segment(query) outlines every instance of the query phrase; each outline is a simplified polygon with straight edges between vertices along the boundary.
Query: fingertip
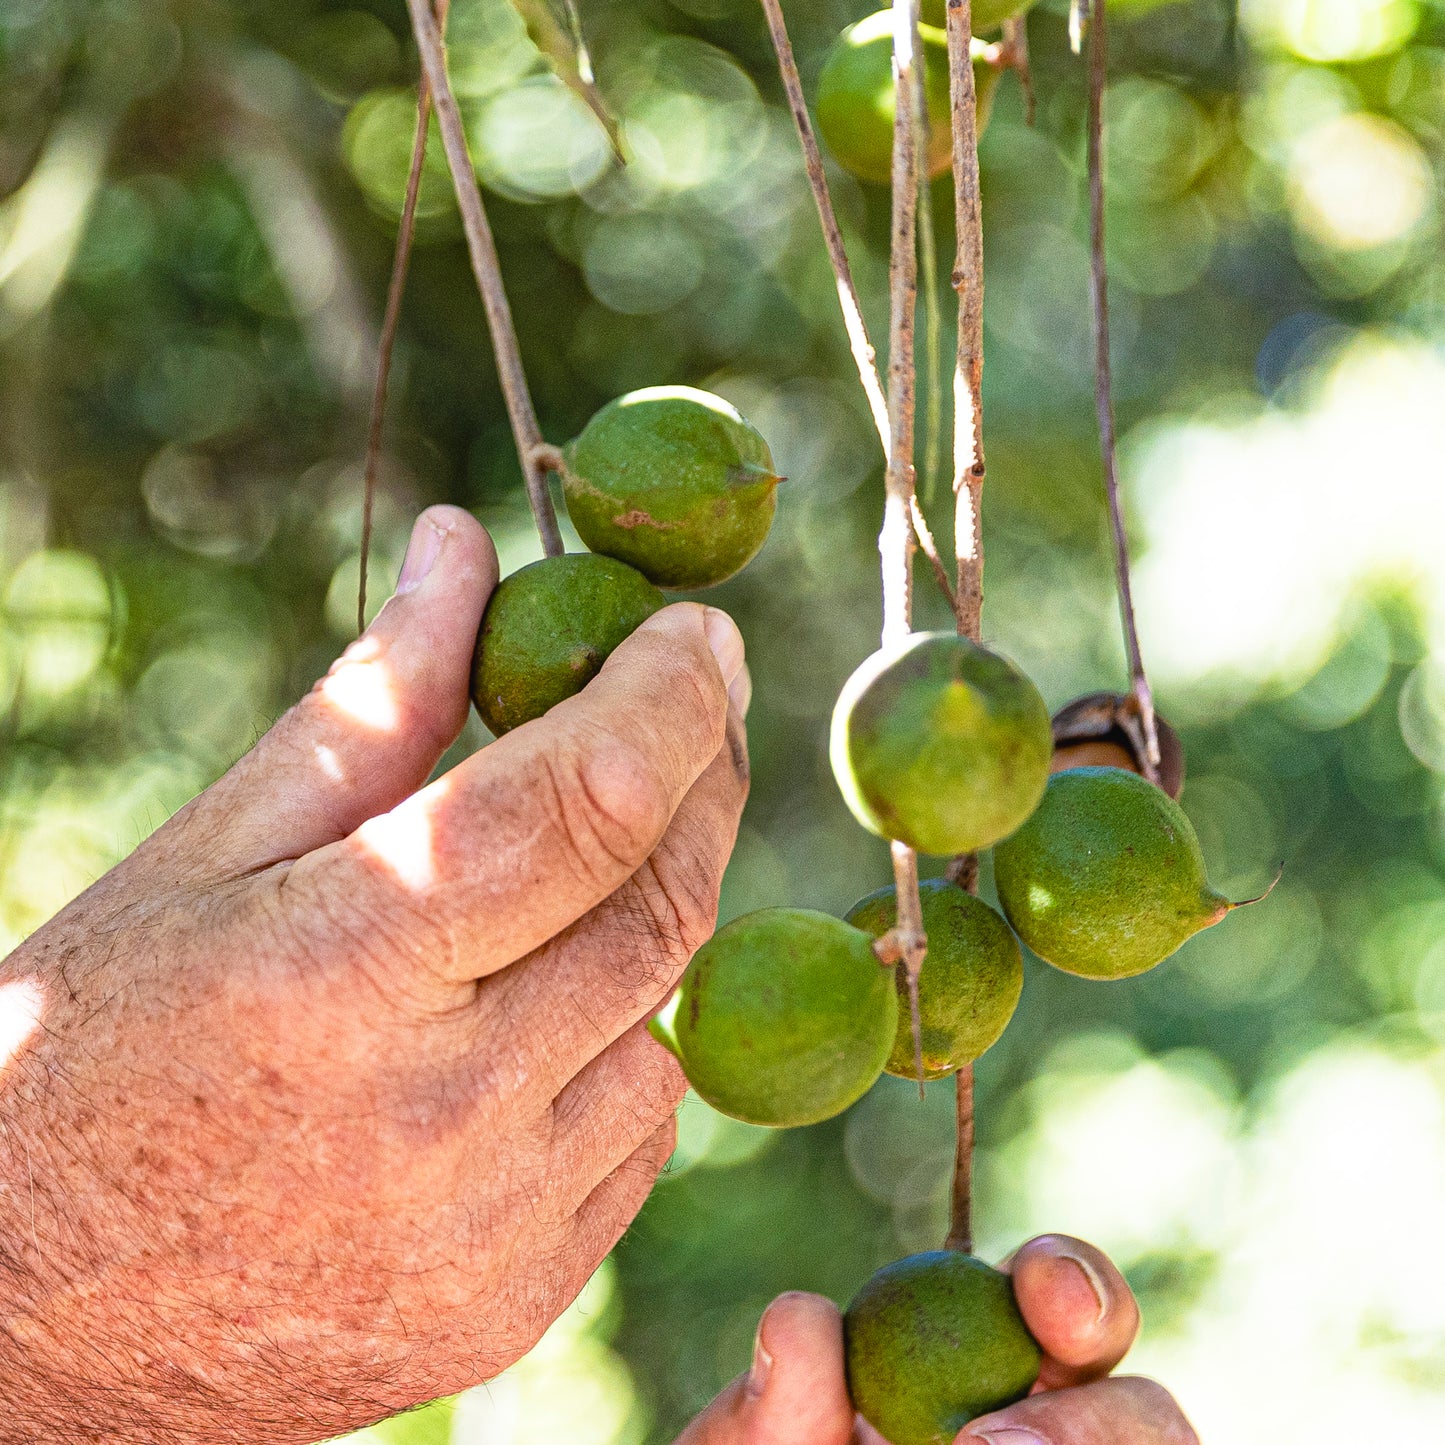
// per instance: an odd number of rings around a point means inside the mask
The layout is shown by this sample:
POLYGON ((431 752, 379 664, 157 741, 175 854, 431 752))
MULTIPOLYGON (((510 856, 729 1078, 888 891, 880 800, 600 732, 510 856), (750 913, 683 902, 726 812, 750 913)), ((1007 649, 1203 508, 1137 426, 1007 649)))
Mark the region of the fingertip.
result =
POLYGON ((1082 1241, 1064 1235, 1046 1235, 1027 1242, 1009 1263, 1019 1306, 1031 1330, 1049 1358, 1074 1371, 1105 1371, 1117 1364, 1132 1344, 1140 1324, 1137 1303, 1119 1271, 1101 1252, 1082 1241))
POLYGON ((436 524, 448 528, 448 546, 455 548, 455 566, 459 574, 466 575, 482 594, 484 604, 499 581, 499 562, 494 541, 486 527, 468 510, 448 504, 441 504, 427 509, 426 515, 435 517, 436 524))
POLYGON ((729 700, 732 707, 740 719, 746 719, 750 706, 753 688, 750 670, 745 661, 740 667, 728 686, 729 700))
POLYGON ((665 633, 689 645, 704 644, 715 660, 725 686, 732 683, 743 666, 745 653, 744 642, 735 622, 727 613, 718 608, 693 602, 678 602, 660 609, 638 627, 637 633, 665 633))
POLYGON ((745 649, 741 634, 734 620, 725 612, 710 605, 705 608, 704 630, 708 645, 716 660, 725 684, 730 686, 738 676, 744 665, 745 649))
POLYGON ((821 1295, 800 1291, 788 1291, 774 1299, 762 1315, 757 1334, 758 1342, 770 1359, 782 1356, 793 1362, 819 1362, 830 1364, 841 1359, 842 1341, 842 1323, 841 1312, 835 1302, 821 1295))
POLYGON ((842 1317, 837 1304, 823 1296, 794 1290, 780 1296, 770 1304, 760 1320, 746 1392, 758 1414, 755 1439, 766 1442, 805 1438, 813 1445, 845 1445, 853 1428, 853 1413, 844 1378, 842 1317))

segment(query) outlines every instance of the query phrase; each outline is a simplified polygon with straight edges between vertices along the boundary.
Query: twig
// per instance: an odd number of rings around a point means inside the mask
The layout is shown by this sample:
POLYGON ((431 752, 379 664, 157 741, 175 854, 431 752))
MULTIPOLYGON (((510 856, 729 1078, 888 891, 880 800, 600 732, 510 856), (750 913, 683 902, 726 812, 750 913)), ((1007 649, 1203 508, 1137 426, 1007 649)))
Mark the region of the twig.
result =
MULTIPOLYGON (((818 212, 852 354, 886 461, 891 450, 889 417, 881 379, 877 370, 875 349, 868 334, 817 141, 807 107, 780 0, 761 0, 777 57, 781 77, 803 153, 806 173, 818 212)), ((919 508, 912 508, 919 543, 933 562, 938 551, 919 508)), ((954 589, 936 565, 934 571, 951 608, 956 608, 954 589)))
MULTIPOLYGON (((893 63, 896 100, 892 163, 892 206, 889 271, 890 320, 887 399, 889 432, 893 443, 888 453, 884 515, 879 541, 883 599, 882 646, 900 646, 912 631, 912 560, 915 543, 913 512, 915 481, 913 463, 916 378, 914 331, 917 295, 917 215, 919 195, 919 145, 921 133, 921 89, 914 81, 919 52, 918 0, 893 0, 893 63)), ((917 981, 928 948, 923 926, 916 853, 896 841, 891 846, 897 912, 896 927, 906 969, 919 1092, 924 1088, 917 981)))
MULTIPOLYGON (((375 493, 384 432, 386 405, 392 359, 409 268, 420 188, 424 167, 431 114, 431 91, 424 75, 419 80, 417 115, 410 165, 379 342, 376 381, 372 400, 364 469, 364 491, 357 613, 359 634, 365 630, 369 556, 372 537, 375 493)), ((436 0, 435 11, 438 33, 444 36, 450 0, 436 0)))
POLYGON ((1097 4, 1089 18, 1089 66, 1087 147, 1091 216, 1091 286, 1095 348, 1095 395, 1106 493, 1112 532, 1118 601, 1133 694, 1143 724, 1145 777, 1158 784, 1161 755, 1152 694, 1140 649, 1132 596, 1127 537, 1118 480, 1115 415, 1113 401, 1106 262, 1103 160, 1103 104, 1107 73, 1107 5, 1097 4))
POLYGON ((916 538, 920 547, 924 552, 933 570, 935 578, 950 607, 957 617, 957 598, 952 579, 949 575, 916 495, 910 500, 910 510, 916 538))
POLYGON ((1037 101, 1032 75, 1029 47, 1026 16, 1021 14, 1005 20, 1003 24, 1002 64, 1018 73, 1024 100, 1026 125, 1031 128, 1036 124, 1037 101))
POLYGON ((917 279, 918 137, 919 119, 913 69, 917 51, 917 0, 893 0, 895 107, 889 276, 890 321, 887 381, 888 421, 893 443, 888 458, 884 520, 879 540, 883 588, 883 646, 901 645, 911 630, 911 564, 914 542, 910 503, 914 493, 913 450, 916 373, 914 346, 917 279))
POLYGON ((968 1062, 956 1074, 957 1092, 956 1117, 956 1155, 951 1198, 951 1225, 945 1241, 945 1248, 971 1254, 973 1248, 972 1211, 973 1193, 973 1158, 975 1138, 974 1099, 974 1065, 968 1062))
POLYGON ((876 353, 868 336, 859 299, 825 173, 821 152, 809 113, 780 0, 761 0, 778 62, 780 74, 803 154, 805 166, 833 272, 850 348, 885 455, 890 451, 889 413, 876 365, 876 353))
POLYGON ((976 892, 978 883, 978 857, 976 853, 959 854, 951 859, 945 870, 945 879, 969 892, 976 892))
POLYGON ((454 184, 473 272, 487 316, 501 385, 535 523, 546 555, 557 556, 564 550, 539 448, 545 447, 528 388, 495 243, 470 158, 460 115, 449 81, 441 38, 428 0, 406 0, 454 184))
MULTIPOLYGON (((925 167, 920 167, 920 256, 925 323, 925 399, 923 496, 931 504, 934 500, 940 461, 942 418, 942 312, 937 283, 938 269, 936 231, 931 180, 925 167)), ((924 135, 928 133, 927 108, 920 104, 924 135)), ((928 154, 929 144, 925 138, 922 153, 928 154)), ((922 85, 921 66, 917 84, 922 85)))
POLYGON ((925 1086, 922 1052, 919 977, 927 951, 927 940, 923 922, 917 854, 905 844, 893 841, 890 848, 895 880, 896 912, 894 934, 895 943, 905 969, 915 1072, 920 1098, 924 1098, 925 1086))
POLYGON ((985 472, 982 429, 983 312, 983 250, 977 146, 977 99, 971 51, 971 0, 948 0, 946 19, 950 75, 950 96, 957 244, 952 281, 958 296, 958 338, 954 387, 954 447, 955 545, 959 633, 977 641, 980 635, 982 600, 982 568, 981 501, 985 472))
MULTIPOLYGON (((975 642, 980 641, 984 561, 980 507, 985 474, 982 427, 983 319, 983 250, 978 159, 977 97, 971 50, 971 0, 948 0, 946 18, 950 76, 950 108, 957 239, 953 281, 958 297, 958 326, 954 389, 955 429, 954 440, 955 550, 957 573, 957 616, 959 633, 975 642)), ((956 1077, 956 1148, 951 1200, 951 1224, 944 1247, 970 1253, 973 1245, 972 1206, 975 1121, 973 1064, 960 1068, 956 1077)), ((952 860, 947 876, 970 892, 977 891, 977 855, 969 854, 952 860)))

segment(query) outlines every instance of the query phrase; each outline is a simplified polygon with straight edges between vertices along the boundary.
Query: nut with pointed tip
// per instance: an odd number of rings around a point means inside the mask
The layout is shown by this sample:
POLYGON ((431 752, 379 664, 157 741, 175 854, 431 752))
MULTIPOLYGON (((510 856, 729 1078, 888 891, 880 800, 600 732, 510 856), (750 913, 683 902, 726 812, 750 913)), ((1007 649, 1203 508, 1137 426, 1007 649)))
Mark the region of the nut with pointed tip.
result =
POLYGON ((583 542, 593 551, 627 562, 660 588, 695 590, 718 584, 741 570, 759 552, 771 528, 780 478, 765 439, 724 399, 690 387, 651 387, 630 393, 603 406, 564 452, 563 480, 568 513, 583 542))
POLYGON ((1070 769, 1052 776, 1040 805, 1022 828, 995 848, 995 882, 1004 911, 1018 935, 1039 957, 1066 972, 1093 979, 1120 979, 1140 974, 1166 959, 1193 935, 1218 923, 1237 906, 1210 887, 1197 836, 1182 808, 1162 790, 1131 771, 1110 766, 1070 769))
MULTIPOLYGON (((1057 711, 1052 720, 1054 754, 1051 771, 1056 773, 1073 768, 1095 766, 1120 767, 1145 777, 1143 728, 1135 698, 1111 692, 1100 692, 1077 698, 1057 711)), ((1177 802, 1182 792, 1185 775, 1185 760, 1181 740, 1175 731, 1156 710, 1155 719, 1160 755, 1157 783, 1177 802)))

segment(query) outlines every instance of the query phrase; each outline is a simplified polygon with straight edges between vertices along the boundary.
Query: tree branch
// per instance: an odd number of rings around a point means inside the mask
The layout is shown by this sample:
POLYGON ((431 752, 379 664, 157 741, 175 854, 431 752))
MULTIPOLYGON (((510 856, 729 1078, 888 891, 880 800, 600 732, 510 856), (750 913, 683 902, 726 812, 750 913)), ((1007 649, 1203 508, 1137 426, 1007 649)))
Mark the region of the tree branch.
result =
POLYGON ((918 0, 893 0, 895 106, 889 275, 890 323, 887 381, 888 421, 893 443, 888 458, 884 520, 879 542, 883 579, 883 646, 900 645, 911 630, 911 564, 914 547, 911 507, 914 491, 913 446, 916 390, 915 333, 917 273, 918 143, 921 126, 916 69, 918 47, 918 0))
POLYGON ((468 150, 460 114, 449 83, 441 37, 428 0, 406 0, 426 79, 429 85, 454 186, 475 280, 485 309, 496 358, 498 375, 539 536, 548 557, 562 554, 563 547, 542 458, 547 455, 523 369, 515 328, 501 273, 500 262, 468 150))
POLYGON ((959 633, 976 641, 980 637, 983 557, 981 527, 981 501, 985 472, 982 427, 983 318, 983 249, 978 162, 977 99, 971 51, 971 0, 948 0, 946 19, 950 76, 950 101, 957 243, 952 281, 958 296, 958 336, 954 388, 954 452, 955 540, 959 633))
POLYGON ((971 1254, 974 1245, 972 1224, 973 1204, 973 1158, 975 1141, 974 1090, 974 1064, 968 1062, 956 1074, 957 1095, 956 1112, 956 1152, 951 1194, 951 1225, 943 1247, 971 1254))
MULTIPOLYGON (((919 195, 919 151, 922 129, 922 97, 917 0, 893 0, 895 108, 892 166, 892 207, 889 272, 890 317, 888 379, 888 424, 892 442, 887 461, 884 516, 879 538, 883 599, 882 646, 900 646, 912 631, 912 560, 915 542, 913 515, 915 481, 913 459, 916 387, 915 320, 917 293, 917 215, 919 195)), ((916 853, 896 840, 891 846, 897 913, 895 926, 906 969, 918 1084, 924 1090, 917 980, 928 948, 923 927, 916 853)))
MULTIPOLYGON (((358 633, 365 631, 369 556, 373 529, 374 503, 383 438, 391 365, 408 273, 432 108, 429 86, 424 75, 419 80, 417 118, 409 170, 379 342, 377 370, 369 422, 364 471, 364 493, 357 610, 358 633)), ((436 0, 435 15, 439 35, 444 35, 450 0, 436 0)))
MULTIPOLYGON (((876 351, 869 337, 833 203, 818 142, 809 115, 780 0, 761 0, 778 62, 781 77, 805 161, 805 169, 823 233, 851 351, 886 462, 891 449, 888 409, 876 363, 876 351)), ((937 548, 917 503, 911 509, 918 541, 934 566, 934 573, 951 608, 957 609, 954 590, 938 560, 937 548)))
POLYGON ((1107 74, 1107 5, 1094 4, 1089 21, 1089 65, 1087 143, 1090 202, 1091 295, 1093 310, 1095 350, 1095 394, 1105 486, 1110 518, 1120 616, 1131 679, 1131 691, 1141 719, 1145 746, 1142 760, 1146 778, 1158 785, 1161 756, 1152 694, 1140 648, 1132 596, 1127 536, 1118 481, 1115 415, 1113 401, 1105 235, 1105 204, 1103 166, 1103 105, 1107 74))
MULTIPOLYGON (((982 426, 983 322, 983 247, 978 159, 977 97, 971 50, 971 0, 948 0, 946 18, 950 76, 950 106, 957 242, 953 278, 958 297, 958 326, 954 389, 954 444, 955 546, 958 632, 975 642, 980 641, 984 561, 980 507, 985 473, 982 426)), ((971 1253, 973 1241, 972 1210, 974 1123, 974 1069, 970 1062, 956 1075, 956 1148, 951 1203, 951 1225, 944 1247, 971 1253)), ((947 876, 970 892, 977 892, 977 857, 966 854, 951 863, 947 876)))
POLYGON ((761 0, 778 62, 780 74, 803 153, 805 167, 837 287, 838 297, 853 358, 885 456, 890 452, 890 429, 888 409, 876 365, 876 354, 867 333, 860 302, 827 181, 819 145, 810 117, 780 0, 761 0))

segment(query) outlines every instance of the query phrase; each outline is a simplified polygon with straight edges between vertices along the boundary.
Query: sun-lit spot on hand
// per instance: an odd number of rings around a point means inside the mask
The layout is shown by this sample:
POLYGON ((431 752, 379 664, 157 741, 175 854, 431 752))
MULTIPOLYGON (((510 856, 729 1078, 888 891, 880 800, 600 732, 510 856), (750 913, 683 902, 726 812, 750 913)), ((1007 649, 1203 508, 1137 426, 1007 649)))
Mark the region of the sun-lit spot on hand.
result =
POLYGON ((345 781, 345 774, 335 751, 330 746, 318 745, 315 750, 316 760, 323 774, 331 781, 339 783, 345 781))
POLYGON ((447 779, 442 780, 407 800, 390 812, 365 823, 355 835, 362 846, 385 866, 405 887, 419 892, 431 886, 436 876, 434 840, 436 811, 448 790, 447 779))
POLYGON ((325 701, 349 718, 377 731, 394 731, 400 719, 396 684, 390 668, 380 653, 380 645, 373 639, 361 638, 339 661, 319 686, 319 693, 325 701))
POLYGON ((37 978, 22 978, 0 986, 0 1069, 4 1069, 17 1055, 39 1026, 46 1001, 44 987, 37 978))

